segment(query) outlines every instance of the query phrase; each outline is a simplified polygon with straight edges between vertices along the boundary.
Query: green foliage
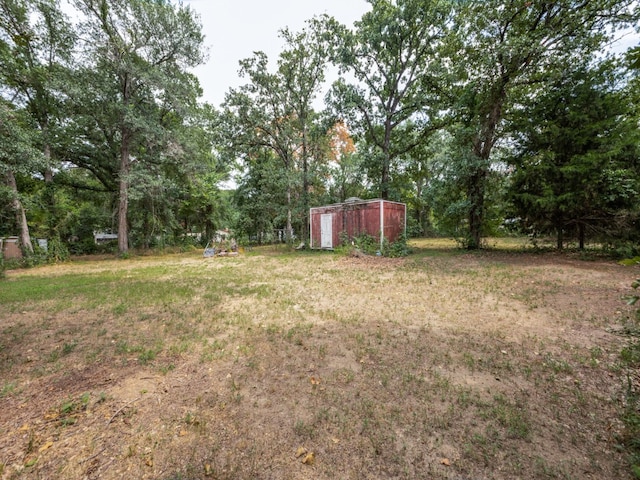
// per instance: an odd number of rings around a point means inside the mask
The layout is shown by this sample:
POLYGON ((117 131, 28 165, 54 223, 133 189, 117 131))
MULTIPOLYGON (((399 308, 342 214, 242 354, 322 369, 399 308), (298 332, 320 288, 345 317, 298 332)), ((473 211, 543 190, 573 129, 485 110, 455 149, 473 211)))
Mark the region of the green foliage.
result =
POLYGON ((640 259, 640 244, 634 241, 614 240, 606 246, 606 251, 611 254, 614 258, 621 259, 620 263, 628 265, 633 265, 636 263, 635 259, 640 259))
MULTIPOLYGON (((196 102, 201 89, 190 69, 204 60, 202 27, 192 9, 180 2, 133 0, 81 0, 72 2, 74 25, 56 0, 37 1, 13 0, 0 3, 0 83, 5 94, 0 111, 0 235, 17 235, 50 238, 48 261, 64 261, 70 254, 113 252, 113 246, 95 246, 93 231, 121 232, 120 248, 190 248, 189 235, 201 232, 206 240, 219 228, 234 226, 240 239, 262 242, 278 237, 273 232, 295 230, 296 241, 307 241, 309 206, 359 197, 379 196, 408 203, 410 235, 448 234, 470 249, 481 246, 480 236, 496 234, 505 214, 504 179, 513 180, 511 217, 519 217, 535 231, 565 230, 609 243, 637 238, 639 224, 637 128, 639 98, 638 78, 613 78, 611 89, 591 80, 601 61, 593 58, 617 27, 634 22, 639 12, 632 0, 604 0, 575 8, 567 2, 449 2, 445 0, 371 1, 371 8, 351 29, 325 16, 309 20, 300 32, 280 31, 285 45, 273 65, 261 51, 240 63, 246 85, 229 91, 222 112, 196 102), (329 61, 338 67, 342 76, 327 97, 328 110, 320 115, 314 107, 329 61), (231 193, 220 189, 233 164, 238 168, 238 191, 231 193), (504 151, 514 146, 519 150, 507 171, 504 151), (571 72, 577 58, 593 60, 583 71, 571 72), (617 110, 617 127, 605 125, 617 110), (339 123, 353 130, 335 135, 339 123), (549 107, 555 100, 566 112, 549 107), (25 222, 17 217, 22 209, 28 217, 25 222), (350 147, 337 153, 340 142, 350 147)), ((638 68, 638 47, 629 51, 628 66, 638 68)), ((404 247, 383 245, 382 253, 403 254, 404 247)), ((23 266, 42 262, 40 252, 23 260, 23 266)))
MULTIPOLYGON (((620 356, 623 363, 627 368, 627 379, 625 401, 625 407, 622 420, 623 419, 625 426, 624 434, 622 439, 626 447, 630 458, 631 468, 635 478, 640 478, 640 436, 640 392, 639 387, 635 380, 637 371, 640 366, 640 341, 637 336, 640 336, 640 307, 635 310, 635 322, 631 327, 627 328, 627 332, 631 334, 631 339, 628 344, 621 352, 620 356)), ((636 305, 640 299, 640 295, 634 294, 627 297, 626 300, 629 305, 636 305)), ((640 287, 640 278, 634 281, 631 286, 636 290, 640 287)))
POLYGON ((270 241, 274 230, 286 228, 287 216, 286 181, 287 173, 282 164, 274 155, 267 151, 262 151, 246 162, 244 175, 239 179, 239 183, 234 195, 234 202, 239 212, 233 229, 241 237, 261 243, 270 241))
POLYGON ((366 143, 365 168, 370 179, 374 179, 376 195, 385 199, 392 198, 392 175, 397 158, 409 153, 420 143, 420 139, 433 129, 440 113, 442 89, 448 78, 440 57, 443 41, 451 26, 449 2, 439 1, 406 0, 401 2, 371 1, 372 9, 363 15, 353 31, 342 25, 328 24, 334 40, 332 61, 344 72, 348 72, 356 80, 350 82, 342 78, 334 84, 329 97, 331 107, 340 114, 366 143))
POLYGON ((48 243, 47 256, 49 261, 54 263, 63 262, 69 259, 70 255, 69 250, 59 237, 56 237, 49 239, 48 243))
POLYGON ((369 255, 375 255, 380 253, 380 242, 374 237, 370 235, 366 234, 360 234, 352 239, 353 246, 357 249, 363 253, 369 255))
POLYGON ((565 233, 575 233, 583 248, 587 232, 604 238, 629 227, 634 217, 628 214, 635 206, 640 195, 637 170, 634 166, 637 151, 638 131, 636 122, 630 114, 627 97, 615 89, 618 81, 614 74, 613 63, 604 63, 598 70, 586 65, 575 65, 558 75, 551 83, 553 88, 535 95, 535 99, 514 122, 517 149, 516 156, 510 163, 516 168, 512 177, 511 194, 515 210, 514 216, 522 218, 525 227, 535 232, 556 233, 558 248, 562 248, 565 233))
POLYGON ((91 144, 103 154, 96 156, 79 155, 73 159, 78 165, 96 173, 107 189, 114 190, 114 184, 118 185, 118 249, 125 254, 129 247, 129 226, 135 227, 144 245, 157 229, 157 216, 164 223, 174 222, 165 199, 173 197, 175 180, 180 179, 181 165, 191 162, 194 152, 201 155, 202 151, 195 151, 185 127, 196 128, 196 98, 200 92, 195 77, 186 70, 204 62, 202 27, 192 11, 180 3, 117 0, 107 3, 96 0, 83 0, 75 3, 84 17, 83 30, 88 48, 83 52, 86 68, 74 74, 74 82, 69 82, 69 95, 76 103, 74 110, 78 118, 71 127, 81 126, 86 128, 71 147, 81 152, 91 144), (129 201, 142 203, 135 211, 142 213, 141 218, 129 218, 129 201), (97 96, 93 90, 97 88, 103 93, 97 96), (168 182, 168 171, 174 174, 168 182))
POLYGON ((378 239, 368 234, 364 233, 350 239, 346 233, 341 231, 339 235, 341 245, 338 250, 347 253, 351 252, 354 249, 366 255, 381 256, 393 258, 403 257, 409 255, 410 249, 407 243, 406 238, 403 234, 397 241, 389 243, 385 238, 382 243, 382 249, 378 239))
POLYGON ((222 155, 235 161, 240 160, 248 174, 243 179, 243 187, 253 191, 257 183, 265 182, 268 215, 262 216, 257 211, 261 210, 257 196, 263 196, 263 192, 257 192, 243 202, 238 228, 242 233, 258 237, 266 236, 273 229, 283 229, 288 242, 292 241, 291 235, 295 224, 300 240, 307 242, 308 219, 312 188, 322 186, 314 179, 321 169, 319 164, 325 161, 328 142, 326 134, 332 124, 316 114, 313 104, 323 82, 328 52, 327 38, 321 19, 310 19, 299 33, 293 33, 286 29, 280 32, 286 44, 278 58, 276 71, 270 71, 267 55, 259 51, 249 58, 242 60, 240 74, 250 82, 231 92, 226 97, 222 119, 224 126, 222 155), (274 205, 273 198, 277 198, 278 204, 274 205))
POLYGON ((410 247, 408 246, 406 237, 403 233, 395 242, 390 243, 385 239, 383 243, 383 248, 382 252, 383 256, 392 258, 407 257, 410 253, 410 247))
POLYGON ((602 49, 615 30, 629 25, 639 13, 632 0, 606 0, 586 4, 580 9, 570 2, 557 2, 552 5, 545 2, 512 2, 508 4, 501 0, 490 0, 481 2, 459 2, 454 18, 454 34, 449 37, 449 53, 455 56, 452 67, 458 79, 451 84, 453 130, 461 146, 466 146, 467 155, 454 161, 468 164, 459 177, 468 205, 468 222, 466 226, 470 248, 479 248, 484 232, 487 194, 490 190, 487 181, 496 165, 493 156, 494 149, 506 138, 505 120, 516 112, 522 99, 518 94, 524 89, 526 98, 536 99, 537 95, 530 87, 537 84, 541 91, 550 90, 548 81, 557 71, 560 75, 579 58, 590 58, 602 49))

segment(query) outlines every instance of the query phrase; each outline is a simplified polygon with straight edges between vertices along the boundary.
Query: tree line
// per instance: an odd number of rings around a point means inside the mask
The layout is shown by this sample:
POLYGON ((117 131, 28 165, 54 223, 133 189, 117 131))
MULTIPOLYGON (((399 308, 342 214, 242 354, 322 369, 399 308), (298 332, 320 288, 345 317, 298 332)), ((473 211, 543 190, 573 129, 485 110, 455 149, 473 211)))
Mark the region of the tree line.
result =
POLYGON ((640 210, 638 47, 619 53, 610 48, 613 40, 638 23, 639 7, 634 0, 367 0, 371 8, 351 27, 325 15, 309 19, 300 31, 280 30, 284 45, 274 63, 261 51, 239 62, 243 86, 229 89, 220 107, 201 102, 201 86, 191 70, 207 60, 203 29, 197 14, 187 5, 169 0, 70 0, 71 18, 58 0, 0 0, 0 236, 19 234, 24 253, 34 252, 30 237, 48 237, 53 255, 94 250, 94 231, 117 231, 119 254, 126 254, 130 248, 212 239, 217 228, 232 227, 237 237, 265 241, 275 231, 307 241, 309 207, 359 197, 374 197, 407 202, 411 235, 452 234, 468 248, 481 248, 483 237, 506 230, 533 235, 554 235, 559 249, 569 241, 638 242, 640 210), (324 97, 329 69, 337 76, 324 97), (234 188, 223 186, 233 176, 234 188))

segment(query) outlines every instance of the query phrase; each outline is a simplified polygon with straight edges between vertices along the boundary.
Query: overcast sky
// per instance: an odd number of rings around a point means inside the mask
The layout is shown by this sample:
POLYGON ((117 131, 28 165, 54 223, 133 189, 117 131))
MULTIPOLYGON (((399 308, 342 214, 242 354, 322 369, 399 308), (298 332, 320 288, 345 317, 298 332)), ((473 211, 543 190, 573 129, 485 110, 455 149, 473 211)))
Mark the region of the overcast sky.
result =
POLYGON ((203 100, 215 106, 219 106, 230 87, 236 87, 248 82, 238 76, 239 60, 253 56, 254 51, 264 51, 274 64, 284 44, 278 35, 278 31, 286 27, 293 32, 301 31, 306 21, 315 15, 328 14, 342 23, 351 26, 371 7, 365 0, 185 0, 184 4, 189 5, 200 15, 205 35, 205 43, 209 49, 209 59, 206 65, 197 68, 194 72, 199 78, 204 92, 203 100))

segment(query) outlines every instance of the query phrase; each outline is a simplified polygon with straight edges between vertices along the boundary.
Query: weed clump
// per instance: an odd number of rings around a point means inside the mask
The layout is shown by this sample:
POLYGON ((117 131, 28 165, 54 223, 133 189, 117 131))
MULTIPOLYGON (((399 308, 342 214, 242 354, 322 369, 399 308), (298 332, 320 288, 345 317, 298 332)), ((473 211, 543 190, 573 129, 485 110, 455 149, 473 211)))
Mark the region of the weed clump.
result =
POLYGON ((365 255, 378 256, 393 258, 403 257, 407 256, 410 252, 405 234, 401 235, 395 242, 389 242, 385 237, 381 245, 378 239, 368 234, 363 233, 350 239, 346 232, 340 232, 341 247, 338 250, 351 254, 356 253, 365 255))

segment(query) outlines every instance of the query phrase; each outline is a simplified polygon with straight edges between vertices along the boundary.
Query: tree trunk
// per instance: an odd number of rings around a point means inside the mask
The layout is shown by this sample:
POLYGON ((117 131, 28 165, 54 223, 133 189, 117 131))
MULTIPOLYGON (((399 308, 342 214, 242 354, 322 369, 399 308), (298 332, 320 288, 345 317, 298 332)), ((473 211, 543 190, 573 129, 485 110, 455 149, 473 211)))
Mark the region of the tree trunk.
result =
POLYGON ((303 127, 302 151, 303 161, 303 216, 301 236, 301 240, 306 247, 309 241, 308 237, 309 223, 309 183, 308 162, 307 153, 308 155, 307 141, 306 122, 303 127))
POLYGON ((585 226, 583 223, 579 223, 578 226, 579 247, 580 250, 584 250, 585 246, 585 226))
POLYGON ((391 160, 390 156, 391 142, 391 134, 392 128, 391 123, 391 119, 387 118, 385 122, 385 131, 382 149, 382 165, 381 176, 380 197, 384 200, 388 200, 389 196, 390 172, 390 166, 391 160))
POLYGON ((293 236, 292 220, 291 197, 291 188, 292 187, 288 186, 286 195, 287 201, 287 212, 286 237, 286 242, 289 244, 293 236))
POLYGON ((563 250, 564 236, 563 228, 561 225, 557 227, 557 250, 561 251, 563 250))
POLYGON ((466 245, 468 249, 478 249, 481 247, 484 219, 485 181, 487 173, 481 166, 471 176, 469 180, 467 196, 470 204, 468 222, 469 220, 469 235, 466 245))
POLYGON ((496 87, 495 92, 487 106, 485 113, 481 118, 480 131, 473 142, 473 152, 478 162, 473 168, 468 187, 468 199, 471 204, 469 214, 469 236, 467 248, 472 249, 479 249, 481 245, 482 232, 484 225, 484 205, 486 185, 486 180, 489 174, 491 153, 497 139, 497 128, 502 116, 503 103, 506 97, 506 85, 509 81, 506 75, 496 87))
POLYGON ((19 197, 16 180, 12 170, 8 170, 6 173, 6 183, 12 193, 13 198, 12 200, 12 204, 16 217, 16 221, 19 231, 19 239, 22 249, 25 254, 33 254, 33 246, 31 242, 29 230, 25 211, 19 197))
POLYGON ((127 129, 123 127, 122 132, 122 140, 120 160, 119 181, 119 194, 118 217, 118 247, 120 255, 126 255, 129 249, 128 230, 128 195, 129 181, 130 163, 129 140, 129 133, 127 129))
POLYGON ((388 200, 389 196, 390 169, 388 154, 387 152, 384 153, 382 169, 381 182, 380 195, 383 200, 388 200))
POLYGON ((46 163, 46 167, 44 173, 45 188, 44 192, 44 202, 48 211, 48 216, 47 220, 48 226, 48 234, 50 238, 58 237, 57 229, 58 217, 56 210, 55 188, 53 182, 53 171, 50 167, 51 163, 51 150, 50 145, 46 143, 43 150, 46 163))

